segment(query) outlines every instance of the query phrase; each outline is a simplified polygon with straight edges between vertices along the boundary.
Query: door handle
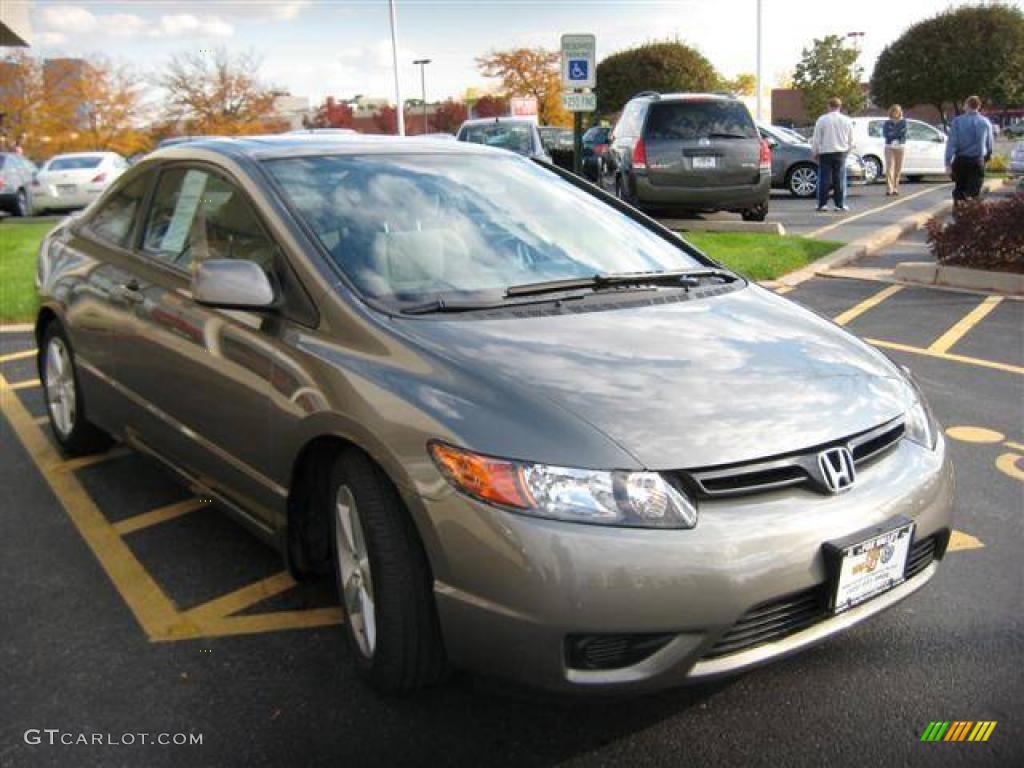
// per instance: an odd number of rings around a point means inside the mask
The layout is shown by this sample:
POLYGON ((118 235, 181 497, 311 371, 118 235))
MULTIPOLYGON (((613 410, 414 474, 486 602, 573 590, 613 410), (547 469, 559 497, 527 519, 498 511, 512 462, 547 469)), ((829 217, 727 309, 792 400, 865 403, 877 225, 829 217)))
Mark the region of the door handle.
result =
POLYGON ((135 304, 143 302, 145 297, 140 289, 141 287, 136 280, 130 280, 129 282, 115 286, 111 291, 112 295, 122 301, 135 304))

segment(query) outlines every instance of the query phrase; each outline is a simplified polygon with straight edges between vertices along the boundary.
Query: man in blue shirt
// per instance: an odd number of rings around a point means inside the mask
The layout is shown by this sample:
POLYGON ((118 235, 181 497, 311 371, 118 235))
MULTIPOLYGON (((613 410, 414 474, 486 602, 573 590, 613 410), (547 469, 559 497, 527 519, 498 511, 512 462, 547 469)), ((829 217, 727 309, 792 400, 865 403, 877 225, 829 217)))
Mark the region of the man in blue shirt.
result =
POLYGON ((945 151, 945 159, 946 171, 951 175, 954 182, 953 199, 957 202, 979 196, 984 178, 985 164, 991 157, 994 146, 994 132, 990 121, 979 113, 981 103, 978 96, 970 96, 965 103, 965 113, 956 117, 951 124, 945 151))

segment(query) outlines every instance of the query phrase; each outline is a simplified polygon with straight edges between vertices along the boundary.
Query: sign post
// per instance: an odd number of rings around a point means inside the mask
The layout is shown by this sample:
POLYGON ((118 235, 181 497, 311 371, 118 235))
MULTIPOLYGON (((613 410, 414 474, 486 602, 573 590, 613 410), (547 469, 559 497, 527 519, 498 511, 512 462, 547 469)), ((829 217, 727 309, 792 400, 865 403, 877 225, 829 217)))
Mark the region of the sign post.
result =
POLYGON ((582 169, 582 115, 584 111, 593 111, 596 107, 596 95, 592 92, 596 85, 596 37, 592 34, 564 34, 561 38, 561 69, 563 90, 563 103, 566 109, 574 113, 574 150, 573 169, 576 174, 580 174, 582 169))

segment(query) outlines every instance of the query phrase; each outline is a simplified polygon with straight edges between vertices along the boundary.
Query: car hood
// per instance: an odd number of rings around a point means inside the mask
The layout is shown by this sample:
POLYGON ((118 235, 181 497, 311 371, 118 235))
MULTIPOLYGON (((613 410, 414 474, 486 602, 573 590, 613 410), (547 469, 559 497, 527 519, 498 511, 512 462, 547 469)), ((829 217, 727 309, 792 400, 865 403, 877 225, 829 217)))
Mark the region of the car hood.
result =
MULTIPOLYGON (((658 305, 531 317, 406 319, 398 322, 406 339, 457 366, 461 374, 491 382, 497 388, 517 387, 523 395, 548 398, 592 425, 651 470, 721 465, 796 451, 869 429, 906 411, 912 395, 900 373, 886 358, 827 320, 762 288, 750 286, 724 295, 658 305)), ((571 460, 572 446, 566 446, 567 461, 571 460)))

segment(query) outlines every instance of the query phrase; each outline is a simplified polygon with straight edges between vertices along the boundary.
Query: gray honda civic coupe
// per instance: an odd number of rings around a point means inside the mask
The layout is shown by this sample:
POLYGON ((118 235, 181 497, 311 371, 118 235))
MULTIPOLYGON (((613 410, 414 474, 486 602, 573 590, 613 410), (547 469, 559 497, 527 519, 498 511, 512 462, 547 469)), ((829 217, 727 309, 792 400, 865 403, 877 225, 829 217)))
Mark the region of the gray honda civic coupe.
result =
POLYGON ((81 215, 63 222, 44 240, 38 258, 38 361, 54 437, 69 456, 100 451, 116 439, 158 460, 279 551, 297 578, 336 578, 353 663, 377 690, 402 691, 434 683, 455 667, 557 690, 648 690, 731 674, 806 648, 896 604, 932 579, 951 533, 953 471, 941 432, 910 374, 833 323, 725 268, 627 204, 559 168, 480 145, 387 137, 287 135, 195 141, 156 151, 124 174, 81 215))

